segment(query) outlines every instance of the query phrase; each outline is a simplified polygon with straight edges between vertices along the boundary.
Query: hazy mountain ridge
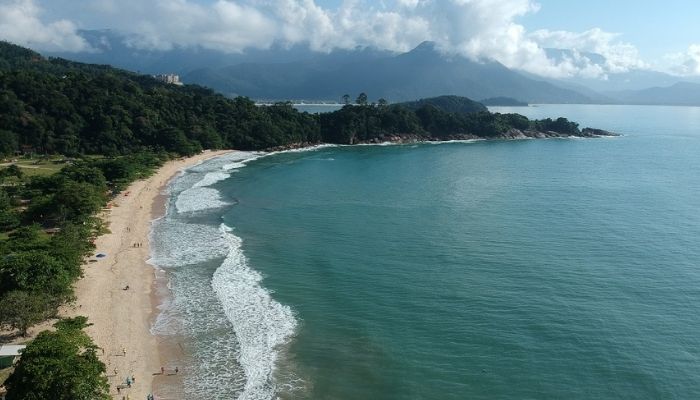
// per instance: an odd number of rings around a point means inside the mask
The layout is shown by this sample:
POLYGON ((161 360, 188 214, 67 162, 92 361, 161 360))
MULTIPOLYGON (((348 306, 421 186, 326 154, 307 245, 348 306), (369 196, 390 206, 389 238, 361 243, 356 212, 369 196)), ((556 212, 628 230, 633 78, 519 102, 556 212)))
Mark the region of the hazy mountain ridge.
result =
POLYGON ((606 93, 611 97, 616 98, 621 103, 628 104, 651 105, 660 105, 696 106, 700 105, 700 84, 692 82, 679 82, 670 86, 664 87, 653 87, 645 89, 613 92, 606 93))
MULTIPOLYGON (((354 96, 365 91, 373 101, 383 97, 393 103, 448 94, 478 99, 509 97, 529 103, 567 103, 700 105, 700 91, 696 85, 677 85, 681 82, 700 83, 698 78, 683 78, 652 70, 636 69, 595 78, 576 77, 552 79, 521 71, 512 70, 495 61, 474 61, 466 58, 441 54, 429 41, 408 52, 399 54, 373 48, 360 48, 319 53, 304 45, 287 46, 274 45, 269 49, 250 49, 240 53, 228 53, 200 48, 176 48, 169 50, 143 50, 130 45, 134 38, 111 30, 85 30, 80 33, 95 50, 91 52, 47 54, 84 62, 106 64, 144 73, 179 73, 184 82, 204 85, 231 96, 242 95, 261 100, 340 100, 345 93, 354 96)), ((545 51, 553 61, 571 60, 575 63, 589 63, 603 68, 608 60, 596 53, 550 48, 545 51)))
POLYGON ((88 43, 93 50, 79 53, 55 52, 45 52, 46 56, 54 56, 92 64, 106 64, 132 71, 150 74, 175 73, 183 75, 202 68, 221 68, 244 63, 261 63, 266 64, 324 60, 329 64, 348 62, 358 56, 372 58, 388 56, 394 53, 369 47, 346 50, 337 50, 327 54, 313 51, 307 46, 300 45, 286 46, 276 43, 269 49, 249 49, 243 52, 228 53, 203 48, 177 47, 169 50, 141 49, 130 44, 136 40, 130 35, 111 30, 81 30, 80 34, 88 43))
POLYGON ((409 52, 393 56, 372 58, 359 57, 348 63, 331 65, 324 60, 277 64, 246 63, 220 69, 207 68, 198 70, 184 76, 184 80, 209 86, 230 95, 243 95, 260 99, 303 99, 338 100, 345 94, 354 94, 364 90, 372 99, 385 98, 391 102, 412 100, 448 94, 476 98, 486 98, 504 96, 525 99, 531 102, 572 103, 590 103, 589 98, 572 90, 561 88, 546 82, 529 78, 517 73, 494 61, 477 62, 460 57, 448 58, 439 53, 431 43, 426 42, 409 52))

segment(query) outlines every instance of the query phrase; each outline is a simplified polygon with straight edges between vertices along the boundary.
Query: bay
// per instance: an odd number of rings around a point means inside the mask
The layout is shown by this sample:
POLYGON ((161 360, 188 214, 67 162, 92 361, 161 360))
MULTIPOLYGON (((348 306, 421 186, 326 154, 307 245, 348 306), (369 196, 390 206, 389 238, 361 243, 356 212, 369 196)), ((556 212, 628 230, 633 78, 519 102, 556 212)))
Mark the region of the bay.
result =
MULTIPOLYGON (((255 283, 276 304, 266 309, 291 311, 294 332, 275 351, 272 390, 285 398, 338 399, 697 398, 700 394, 700 343, 699 332, 700 268, 700 109, 679 107, 543 105, 524 108, 492 108, 499 112, 517 112, 536 118, 564 116, 581 124, 622 133, 620 138, 536 140, 325 148, 307 152, 285 153, 256 159, 213 185, 226 206, 182 217, 215 229, 223 222, 239 240, 245 268, 261 274, 255 283)), ((229 308, 207 301, 198 318, 218 320, 221 325, 205 333, 185 333, 190 351, 207 349, 213 332, 228 328, 232 334, 228 364, 237 378, 230 395, 264 399, 265 391, 246 392, 240 359, 241 344, 229 308)), ((188 290, 188 276, 196 276, 200 289, 226 262, 209 260, 207 269, 196 268, 197 263, 178 269, 180 285, 174 285, 174 297, 188 290)), ((213 379, 218 387, 227 382, 213 379)))

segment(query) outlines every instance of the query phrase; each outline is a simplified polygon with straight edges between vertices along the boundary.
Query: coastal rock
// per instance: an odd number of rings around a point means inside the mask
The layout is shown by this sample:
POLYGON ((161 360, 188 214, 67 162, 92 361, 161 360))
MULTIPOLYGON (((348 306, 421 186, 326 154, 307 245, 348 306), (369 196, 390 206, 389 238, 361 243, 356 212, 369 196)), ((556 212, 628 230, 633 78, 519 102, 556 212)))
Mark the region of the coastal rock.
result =
MULTIPOLYGON (((362 141, 353 141, 352 145, 363 144, 379 144, 383 143, 406 144, 425 142, 437 142, 454 141, 477 140, 512 140, 535 139, 558 138, 576 137, 589 138, 619 136, 618 134, 601 129, 589 128, 584 128, 578 133, 564 133, 552 131, 524 130, 512 128, 501 134, 493 136, 479 136, 471 134, 456 134, 441 136, 430 136, 408 133, 403 134, 383 135, 362 141)), ((298 142, 283 146, 279 146, 266 149, 266 151, 281 151, 297 149, 301 149, 322 144, 319 142, 314 143, 308 142, 298 142)))
POLYGON ((584 137, 595 137, 616 136, 620 136, 620 135, 612 132, 601 129, 591 128, 587 127, 582 130, 581 136, 584 137))

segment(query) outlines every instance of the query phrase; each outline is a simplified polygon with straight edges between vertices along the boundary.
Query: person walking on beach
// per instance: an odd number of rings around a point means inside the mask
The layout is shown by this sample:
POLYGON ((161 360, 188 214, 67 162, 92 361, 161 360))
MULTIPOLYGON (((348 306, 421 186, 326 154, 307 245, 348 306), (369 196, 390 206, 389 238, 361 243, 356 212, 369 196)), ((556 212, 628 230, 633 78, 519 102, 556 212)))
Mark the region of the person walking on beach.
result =
POLYGON ((177 367, 175 367, 175 374, 178 374, 179 372, 179 368, 177 367))
POLYGON ((161 366, 161 375, 164 375, 164 368, 165 367, 161 366))

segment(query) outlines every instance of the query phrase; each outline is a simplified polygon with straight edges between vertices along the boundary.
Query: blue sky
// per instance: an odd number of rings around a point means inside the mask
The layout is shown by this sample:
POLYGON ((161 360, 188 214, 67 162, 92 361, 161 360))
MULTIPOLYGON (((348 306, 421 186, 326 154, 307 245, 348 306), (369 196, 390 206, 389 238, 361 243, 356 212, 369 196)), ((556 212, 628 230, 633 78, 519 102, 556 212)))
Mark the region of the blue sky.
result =
MULTIPOLYGON (((653 58, 660 57, 665 54, 684 51, 690 44, 700 42, 700 1, 696 0, 573 0, 534 0, 540 6, 539 10, 516 19, 530 30, 547 29, 552 30, 583 31, 597 27, 608 32, 619 33, 622 40, 632 43, 638 48, 642 56, 653 58)), ((330 8, 336 8, 342 4, 343 0, 316 0, 317 4, 330 8)))
POLYGON ((665 1, 651 0, 596 0, 578 1, 556 0, 537 0, 541 7, 539 11, 522 17, 520 21, 530 30, 545 29, 556 30, 583 31, 597 26, 605 31, 619 33, 622 40, 632 43, 638 48, 642 57, 651 59, 663 56, 664 54, 684 51, 690 44, 700 42, 700 0, 671 0, 665 1))
POLYGON ((682 75, 700 75, 700 26, 696 20, 700 15, 700 1, 683 0, 655 1, 607 0, 570 1, 562 0, 80 0, 0 0, 0 38, 42 50, 61 51, 92 51, 79 34, 80 29, 114 29, 129 35, 128 45, 136 48, 156 50, 196 46, 228 52, 239 52, 251 48, 267 48, 274 43, 305 44, 317 51, 328 52, 334 49, 373 46, 398 52, 407 51, 426 40, 435 41, 442 52, 478 59, 495 59, 509 67, 555 78, 580 77, 605 79, 608 74, 637 69, 655 69, 682 75), (572 50, 565 59, 550 60, 543 50, 550 47, 572 50), (585 57, 586 51, 601 54, 607 59, 604 64, 585 57))

